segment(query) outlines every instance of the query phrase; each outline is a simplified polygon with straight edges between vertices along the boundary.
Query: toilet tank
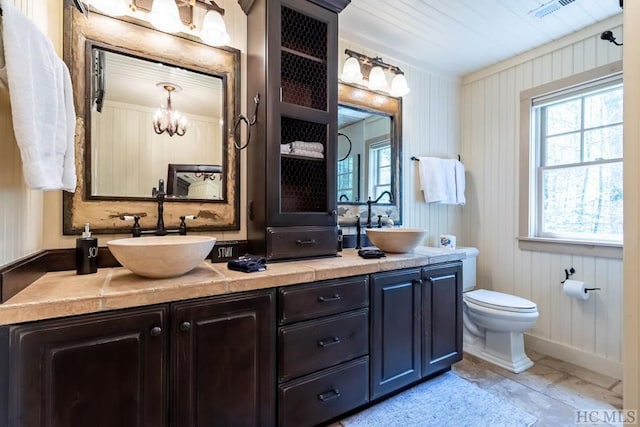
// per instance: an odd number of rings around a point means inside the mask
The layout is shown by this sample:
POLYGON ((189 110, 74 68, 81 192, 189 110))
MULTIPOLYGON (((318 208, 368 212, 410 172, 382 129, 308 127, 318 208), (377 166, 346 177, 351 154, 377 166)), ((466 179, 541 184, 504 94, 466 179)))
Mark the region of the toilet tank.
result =
POLYGON ((457 249, 465 252, 467 258, 460 260, 462 261, 463 281, 463 292, 473 289, 476 285, 476 262, 479 251, 477 248, 471 247, 458 247, 457 249))

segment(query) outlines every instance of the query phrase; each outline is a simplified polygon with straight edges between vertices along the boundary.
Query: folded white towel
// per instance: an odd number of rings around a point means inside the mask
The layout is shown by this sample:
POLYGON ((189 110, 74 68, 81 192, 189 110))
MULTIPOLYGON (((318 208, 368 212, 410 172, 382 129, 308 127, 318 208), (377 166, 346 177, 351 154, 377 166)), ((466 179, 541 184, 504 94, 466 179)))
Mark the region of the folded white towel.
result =
POLYGON ((72 84, 67 67, 57 55, 48 37, 44 34, 8 0, 0 0, 3 16, 2 34, 9 92, 15 138, 20 149, 25 181, 28 187, 33 189, 50 190, 62 189, 73 192, 76 187, 75 157, 74 148, 75 122, 76 117, 73 102, 72 84))
POLYGON ((291 152, 291 154, 294 154, 298 156, 314 158, 324 159, 324 154, 319 152, 314 151, 300 150, 296 150, 291 152))
POLYGON ((431 157, 419 157, 419 169, 420 183, 424 194, 425 202, 430 203, 453 204, 457 204, 456 191, 455 159, 443 159, 431 157))
POLYGON ((455 174, 456 196, 456 204, 461 205, 466 205, 465 190, 466 185, 465 178, 465 169, 464 164, 457 160, 455 160, 455 174))
POLYGON ((322 143, 318 142, 292 141, 291 146, 292 152, 297 152, 300 150, 305 151, 324 152, 324 146, 322 143))
POLYGON ((288 154, 291 152, 291 148, 290 144, 280 144, 280 152, 283 154, 288 154))

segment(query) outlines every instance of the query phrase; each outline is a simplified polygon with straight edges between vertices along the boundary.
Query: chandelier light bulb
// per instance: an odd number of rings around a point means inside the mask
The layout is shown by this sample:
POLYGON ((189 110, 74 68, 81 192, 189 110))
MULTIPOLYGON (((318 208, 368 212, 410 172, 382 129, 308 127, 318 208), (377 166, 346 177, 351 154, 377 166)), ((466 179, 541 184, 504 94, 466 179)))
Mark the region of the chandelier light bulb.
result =
POLYGON ((356 83, 361 81, 363 76, 361 72, 359 63, 357 59, 358 58, 350 57, 343 63, 343 70, 341 76, 341 80, 347 83, 356 83))
POLYGON ((201 40, 205 43, 212 46, 222 46, 227 45, 230 41, 230 37, 227 31, 223 17, 218 11, 210 10, 205 14, 200 35, 201 40))
POLYGON ((177 86, 167 83, 159 83, 158 86, 161 86, 168 94, 166 105, 155 111, 153 122, 153 127, 156 134, 161 134, 166 132, 171 138, 174 135, 183 136, 186 132, 188 123, 186 117, 176 110, 172 110, 171 97, 171 93, 177 90, 177 86))
POLYGON ((151 24, 157 29, 164 32, 175 33, 183 29, 183 25, 180 19, 178 7, 174 0, 153 0, 153 5, 148 17, 151 24))

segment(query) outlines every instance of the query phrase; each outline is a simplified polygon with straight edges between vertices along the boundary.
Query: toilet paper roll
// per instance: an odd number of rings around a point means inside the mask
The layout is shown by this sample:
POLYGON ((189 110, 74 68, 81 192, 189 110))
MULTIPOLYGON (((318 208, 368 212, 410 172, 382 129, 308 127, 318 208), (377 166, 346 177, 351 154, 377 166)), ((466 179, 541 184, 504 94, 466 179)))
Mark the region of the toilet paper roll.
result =
POLYGON ((567 279, 563 285, 563 292, 567 295, 578 299, 585 300, 589 299, 589 293, 584 289, 588 287, 584 281, 573 280, 567 279))

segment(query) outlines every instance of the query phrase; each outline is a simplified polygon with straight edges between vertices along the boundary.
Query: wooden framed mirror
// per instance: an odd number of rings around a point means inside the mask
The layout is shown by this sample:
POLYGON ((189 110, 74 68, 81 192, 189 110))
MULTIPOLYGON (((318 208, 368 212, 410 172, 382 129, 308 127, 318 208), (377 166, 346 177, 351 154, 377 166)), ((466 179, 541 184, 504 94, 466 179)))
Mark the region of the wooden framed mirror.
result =
POLYGON ((91 12, 87 18, 65 2, 64 19, 65 26, 64 57, 71 73, 76 111, 76 165, 78 185, 75 193, 64 193, 63 234, 79 234, 88 221, 95 233, 127 233, 131 226, 119 218, 125 215, 139 215, 142 229, 153 229, 157 220, 157 206, 150 192, 160 179, 168 179, 168 165, 217 166, 220 188, 214 197, 168 195, 164 205, 164 219, 167 226, 178 225, 180 215, 196 215, 197 219, 190 224, 190 229, 196 231, 239 230, 239 154, 234 148, 232 129, 240 108, 240 51, 230 48, 214 48, 186 36, 173 35, 153 30, 147 23, 130 18, 117 19, 91 12), (188 121, 184 135, 158 132, 153 125, 155 110, 167 109, 170 101, 173 110, 178 110, 188 121))
POLYGON ((337 178, 338 212, 340 225, 353 225, 356 216, 366 215, 367 209, 366 202, 370 196, 374 201, 383 191, 390 191, 394 196, 393 202, 389 203, 384 199, 372 207, 373 215, 387 216, 397 224, 401 224, 401 186, 402 172, 401 168, 402 134, 402 99, 389 96, 382 93, 368 90, 355 85, 339 83, 338 88, 338 150, 337 178))

